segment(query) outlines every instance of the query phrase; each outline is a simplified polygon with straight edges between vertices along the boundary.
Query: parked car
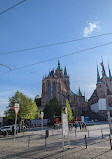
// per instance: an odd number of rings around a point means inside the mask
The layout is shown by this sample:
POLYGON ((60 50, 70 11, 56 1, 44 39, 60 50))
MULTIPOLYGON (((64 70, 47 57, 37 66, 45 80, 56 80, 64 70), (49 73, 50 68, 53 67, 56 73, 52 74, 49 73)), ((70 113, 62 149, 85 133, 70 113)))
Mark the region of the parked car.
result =
POLYGON ((88 121, 86 122, 85 122, 87 126, 95 125, 94 124, 94 122, 92 121, 88 121))
MULTIPOLYGON (((7 125, 9 126, 4 126, 0 128, 0 135, 8 135, 6 134, 13 135, 14 133, 14 125, 7 125)), ((16 135, 19 129, 18 125, 17 127, 16 125, 16 135)))

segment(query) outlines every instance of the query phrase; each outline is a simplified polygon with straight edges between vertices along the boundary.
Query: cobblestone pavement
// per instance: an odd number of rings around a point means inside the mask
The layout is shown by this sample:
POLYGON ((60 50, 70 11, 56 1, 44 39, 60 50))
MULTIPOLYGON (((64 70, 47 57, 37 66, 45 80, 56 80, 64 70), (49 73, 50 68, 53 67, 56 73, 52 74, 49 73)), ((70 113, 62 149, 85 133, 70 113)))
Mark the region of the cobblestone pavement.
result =
POLYGON ((62 144, 62 130, 49 130, 50 136, 46 140, 46 148, 45 145, 45 130, 38 130, 40 129, 32 130, 28 131, 23 134, 24 133, 21 133, 17 135, 15 145, 14 142, 13 136, 1 137, 0 140, 0 159, 21 159, 19 158, 26 159, 52 159, 56 158, 63 159, 112 159, 112 150, 110 150, 110 148, 109 135, 108 137, 109 131, 108 124, 100 124, 92 126, 88 126, 87 130, 80 131, 78 127, 75 135, 75 128, 73 128, 69 135, 70 141, 70 146, 67 145, 67 138, 64 139, 65 143, 65 151, 63 151, 62 144), (85 140, 85 134, 87 137, 87 147, 86 149, 85 140))

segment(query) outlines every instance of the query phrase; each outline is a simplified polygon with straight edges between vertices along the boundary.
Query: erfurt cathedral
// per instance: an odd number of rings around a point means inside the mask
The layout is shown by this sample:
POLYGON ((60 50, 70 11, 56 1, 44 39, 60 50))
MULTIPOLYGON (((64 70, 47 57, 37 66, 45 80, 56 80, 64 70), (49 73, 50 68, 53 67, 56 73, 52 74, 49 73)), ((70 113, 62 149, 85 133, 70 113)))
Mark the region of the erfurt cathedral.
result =
POLYGON ((60 66, 60 62, 58 59, 58 66, 56 70, 54 72, 54 68, 52 71, 50 71, 48 76, 47 77, 43 77, 42 84, 42 93, 41 102, 41 106, 45 107, 49 102, 52 98, 56 97, 59 102, 60 102, 64 109, 66 102, 67 98, 68 99, 73 113, 73 115, 77 116, 81 114, 84 108, 85 109, 87 106, 87 102, 85 100, 85 95, 83 95, 79 87, 79 89, 77 94, 73 93, 70 88, 70 77, 67 73, 67 70, 65 66, 64 71, 64 73, 60 66))
POLYGON ((96 87, 93 93, 88 101, 88 105, 89 105, 91 110, 93 111, 104 115, 105 114, 107 114, 107 107, 106 105, 108 104, 111 116, 112 116, 112 77, 111 72, 109 66, 108 67, 108 72, 109 76, 107 76, 103 62, 102 60, 101 64, 102 70, 102 75, 100 78, 100 72, 99 74, 98 65, 97 68, 97 80, 96 87), (105 99, 107 98, 107 104, 105 100, 105 99))

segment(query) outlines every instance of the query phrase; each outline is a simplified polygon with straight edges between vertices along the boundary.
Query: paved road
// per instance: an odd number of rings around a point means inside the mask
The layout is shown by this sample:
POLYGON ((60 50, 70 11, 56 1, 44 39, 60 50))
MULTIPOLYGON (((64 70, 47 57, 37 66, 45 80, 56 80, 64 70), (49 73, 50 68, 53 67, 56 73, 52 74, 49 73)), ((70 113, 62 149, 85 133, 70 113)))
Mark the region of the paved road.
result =
POLYGON ((88 125, 87 130, 80 131, 78 127, 75 137, 75 129, 74 127, 70 133, 70 145, 68 148, 67 143, 67 138, 64 139, 65 143, 65 150, 63 153, 62 142, 62 130, 54 130, 50 129, 49 131, 50 135, 46 142, 46 148, 45 145, 45 130, 41 131, 38 127, 38 129, 28 131, 23 134, 23 133, 18 134, 16 139, 16 143, 14 145, 14 141, 12 136, 7 137, 3 138, 0 138, 0 159, 21 159, 19 158, 26 159, 42 159, 47 158, 51 159, 55 158, 66 159, 75 159, 112 159, 112 150, 110 150, 110 145, 108 136, 109 132, 109 129, 108 124, 104 123, 98 123, 93 126, 89 126, 88 125), (88 146, 86 150, 84 136, 85 138, 85 133, 87 137, 87 142, 88 146), (102 138, 102 131, 103 133, 104 138, 102 138), (88 135, 88 129, 89 131, 89 138, 88 135))

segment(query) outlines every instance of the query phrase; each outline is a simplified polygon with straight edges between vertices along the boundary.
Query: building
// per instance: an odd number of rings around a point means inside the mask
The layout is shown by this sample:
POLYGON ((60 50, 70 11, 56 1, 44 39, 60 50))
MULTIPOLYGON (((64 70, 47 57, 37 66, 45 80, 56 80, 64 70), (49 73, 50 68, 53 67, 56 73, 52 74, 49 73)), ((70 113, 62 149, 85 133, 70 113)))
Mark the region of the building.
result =
POLYGON ((101 78, 99 72, 98 67, 97 65, 97 79, 96 88, 93 93, 89 100, 88 99, 88 103, 89 105, 91 110, 98 113, 106 116, 107 112, 106 101, 105 97, 107 97, 108 104, 109 106, 110 112, 112 115, 112 79, 111 72, 109 66, 108 67, 109 72, 109 76, 106 75, 106 72, 104 66, 103 61, 101 62, 102 72, 102 76, 101 78))
POLYGON ((41 106, 45 107, 48 102, 54 97, 56 97, 59 102, 60 102, 63 107, 65 107, 66 100, 68 99, 70 103, 72 109, 73 115, 80 115, 85 107, 87 106, 87 102, 85 100, 85 95, 82 95, 80 88, 77 94, 73 93, 70 88, 70 76, 68 75, 66 67, 64 69, 64 74, 60 65, 60 61, 58 59, 58 66, 56 70, 54 72, 54 68, 52 71, 50 71, 48 76, 43 77, 42 84, 42 93, 41 102, 41 106))
POLYGON ((0 127, 3 126, 3 117, 0 116, 0 127))

